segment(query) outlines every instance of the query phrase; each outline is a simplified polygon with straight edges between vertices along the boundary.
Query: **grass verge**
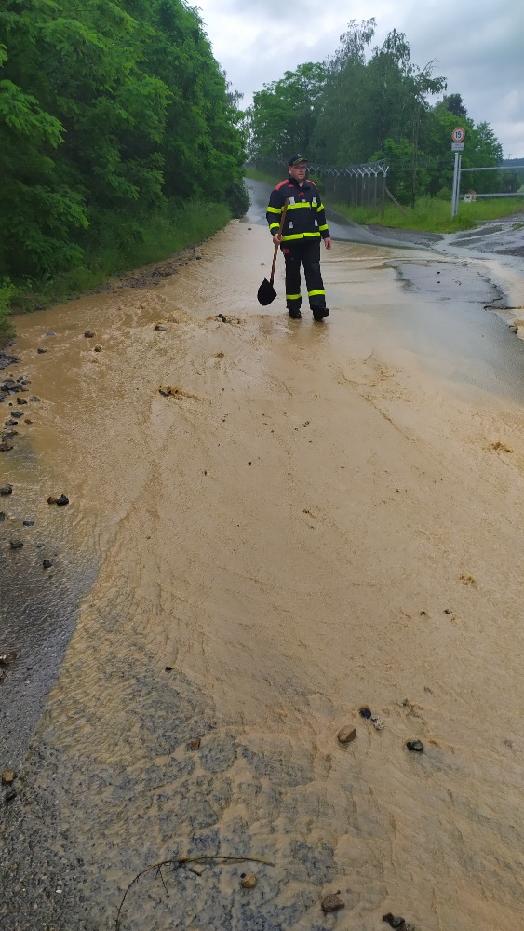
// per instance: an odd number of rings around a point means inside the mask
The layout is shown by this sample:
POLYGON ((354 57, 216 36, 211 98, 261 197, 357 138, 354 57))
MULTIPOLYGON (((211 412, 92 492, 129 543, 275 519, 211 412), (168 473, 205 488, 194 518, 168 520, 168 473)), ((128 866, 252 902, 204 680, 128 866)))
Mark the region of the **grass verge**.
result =
POLYGON ((524 211, 524 197, 506 198, 495 198, 491 200, 478 200, 473 203, 460 203, 457 218, 450 218, 450 201, 427 196, 418 198, 414 208, 399 208, 392 204, 386 205, 382 214, 378 208, 351 207, 342 203, 330 203, 331 208, 354 222, 365 224, 375 224, 389 227, 439 233, 448 233, 475 228, 486 222, 524 211))
POLYGON ((77 296, 96 287, 113 275, 123 273, 139 266, 162 260, 183 249, 201 242, 225 226, 231 218, 231 212, 226 204, 198 201, 191 201, 141 219, 123 217, 121 222, 115 222, 114 214, 101 215, 97 217, 96 229, 91 229, 85 247, 83 263, 44 281, 30 281, 14 285, 0 283, 0 346, 13 334, 7 319, 8 312, 23 313, 77 296))
MULTIPOLYGON (((279 179, 274 175, 255 168, 250 167, 246 169, 246 177, 253 180, 260 181, 269 185, 273 188, 279 179)), ((285 175, 284 171, 283 178, 285 175)))

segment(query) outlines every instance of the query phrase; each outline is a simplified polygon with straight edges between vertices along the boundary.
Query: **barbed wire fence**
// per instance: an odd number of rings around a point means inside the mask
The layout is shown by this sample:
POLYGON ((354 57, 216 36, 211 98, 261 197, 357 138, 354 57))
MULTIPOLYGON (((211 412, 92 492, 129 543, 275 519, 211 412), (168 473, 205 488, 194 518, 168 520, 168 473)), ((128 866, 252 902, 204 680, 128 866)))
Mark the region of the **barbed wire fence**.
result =
MULTIPOLYGON (((362 164, 352 165, 340 168, 309 163, 309 176, 318 180, 321 184, 322 189, 332 202, 346 203, 351 207, 372 207, 383 211, 385 198, 391 195, 387 188, 386 180, 390 167, 384 160, 362 164)), ((282 166, 277 161, 262 159, 258 159, 252 163, 253 167, 277 177, 282 173, 282 166)))
MULTIPOLYGON (((413 201, 418 183, 423 176, 422 189, 429 190, 431 196, 446 197, 451 190, 452 172, 452 159, 424 156, 419 158, 417 164, 396 158, 338 167, 318 164, 314 162, 309 164, 309 176, 318 181, 322 191, 331 203, 343 203, 352 208, 370 208, 382 213, 387 202, 392 202, 402 210, 409 201, 411 195, 413 201), (399 196, 404 206, 398 200, 399 196)), ((524 196, 524 165, 504 165, 463 169, 463 193, 474 187, 478 198, 524 196)), ((276 179, 286 176, 281 162, 274 159, 258 158, 250 162, 251 166, 276 179)))

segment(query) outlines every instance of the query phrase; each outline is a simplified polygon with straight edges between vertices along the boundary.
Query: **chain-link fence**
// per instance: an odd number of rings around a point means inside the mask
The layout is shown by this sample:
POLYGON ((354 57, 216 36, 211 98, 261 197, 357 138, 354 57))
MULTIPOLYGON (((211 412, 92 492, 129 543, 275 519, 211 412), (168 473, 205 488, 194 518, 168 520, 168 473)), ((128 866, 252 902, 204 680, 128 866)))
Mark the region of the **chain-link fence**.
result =
POLYGON ((492 167, 461 168, 459 176, 459 197, 464 194, 472 199, 483 198, 503 198, 524 197, 524 166, 501 165, 492 167), (486 191, 485 187, 499 187, 496 191, 486 191), (490 183, 486 184, 486 178, 490 178, 490 183), (502 172, 508 173, 503 177, 502 172))

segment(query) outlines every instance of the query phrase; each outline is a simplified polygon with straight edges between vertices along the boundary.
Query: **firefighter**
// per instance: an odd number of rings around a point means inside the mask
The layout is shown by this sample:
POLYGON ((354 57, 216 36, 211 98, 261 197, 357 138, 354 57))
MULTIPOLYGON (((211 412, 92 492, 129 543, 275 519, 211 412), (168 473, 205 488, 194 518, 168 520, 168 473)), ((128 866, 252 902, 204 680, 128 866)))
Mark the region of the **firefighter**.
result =
POLYGON ((329 315, 320 268, 320 238, 328 250, 332 247, 325 215, 325 209, 314 182, 306 178, 307 160, 304 156, 297 154, 290 158, 288 164, 289 178, 277 184, 271 194, 266 217, 274 243, 279 245, 285 259, 286 275, 286 295, 289 317, 300 320, 302 299, 301 288, 301 265, 303 265, 309 302, 315 321, 321 321, 329 315), (282 211, 286 203, 288 208, 281 235, 279 229, 282 211))

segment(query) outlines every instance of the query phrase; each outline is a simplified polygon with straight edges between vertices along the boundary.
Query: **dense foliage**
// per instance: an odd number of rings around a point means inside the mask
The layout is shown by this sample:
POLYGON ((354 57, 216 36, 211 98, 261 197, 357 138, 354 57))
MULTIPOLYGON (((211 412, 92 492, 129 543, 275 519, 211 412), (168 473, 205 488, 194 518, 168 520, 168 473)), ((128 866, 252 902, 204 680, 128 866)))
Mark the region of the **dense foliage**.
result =
MULTIPOLYGON (((385 158, 391 167, 388 184, 402 202, 413 202, 418 194, 437 194, 442 188, 449 190, 451 179, 450 132, 457 124, 465 127, 467 140, 462 167, 495 166, 502 160, 502 149, 488 123, 476 124, 468 117, 460 94, 445 96, 437 103, 431 103, 446 87, 446 78, 434 74, 431 62, 420 68, 412 62, 409 44, 405 36, 394 29, 380 46, 372 47, 376 21, 371 19, 362 23, 350 23, 334 56, 325 63, 306 63, 258 91, 248 115, 251 160, 260 163, 273 159, 283 163, 290 152, 305 151, 311 160, 322 165, 344 166, 385 158)), ((490 173, 474 175, 475 186, 479 193, 503 181, 490 173)))
POLYGON ((140 239, 141 231, 153 215, 165 218, 184 201, 226 202, 237 216, 247 206, 243 180, 244 145, 235 98, 212 52, 196 11, 181 0, 3 0, 0 14, 0 280, 44 280, 86 262, 102 242, 121 243, 140 239))

